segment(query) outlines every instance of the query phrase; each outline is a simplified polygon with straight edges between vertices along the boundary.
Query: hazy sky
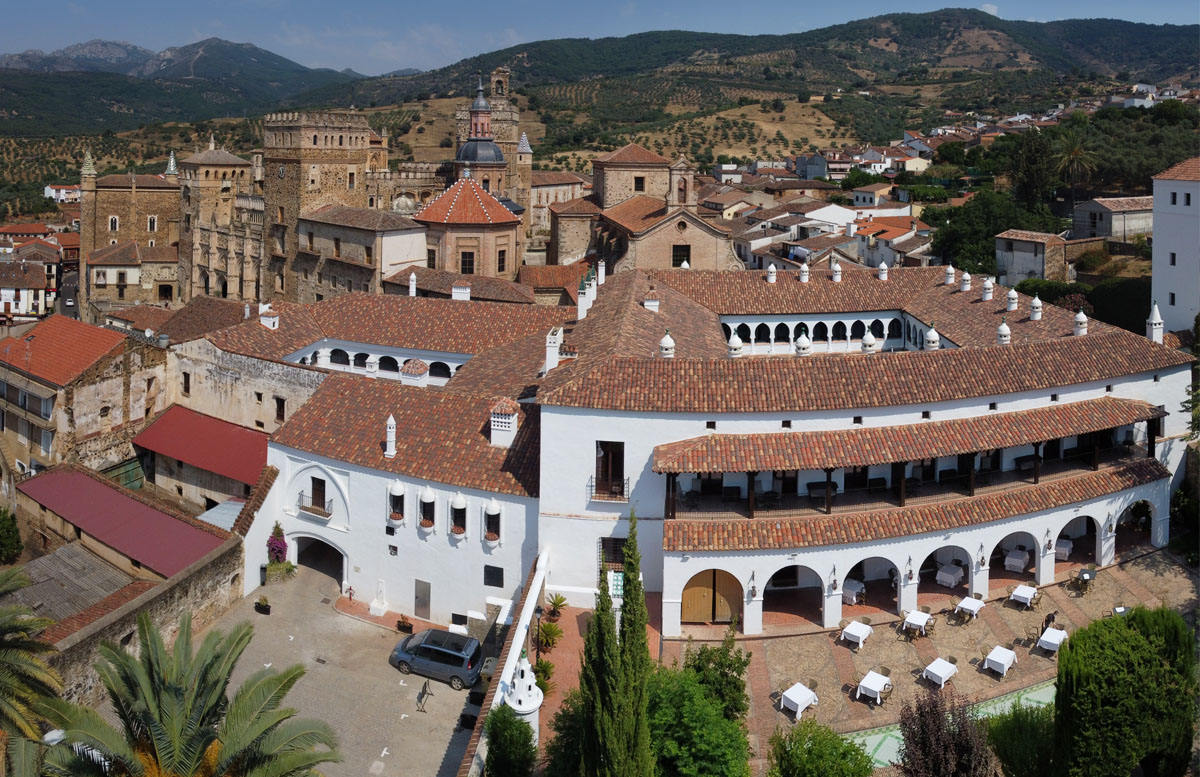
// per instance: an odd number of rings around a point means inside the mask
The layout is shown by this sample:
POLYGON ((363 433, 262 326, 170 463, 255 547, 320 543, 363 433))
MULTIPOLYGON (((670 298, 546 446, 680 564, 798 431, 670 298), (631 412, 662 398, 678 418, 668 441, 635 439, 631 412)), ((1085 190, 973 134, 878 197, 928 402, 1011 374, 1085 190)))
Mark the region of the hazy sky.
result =
MULTIPOLYGON (((331 0, 212 0, 186 3, 155 0, 50 0, 34 3, 13 3, 5 13, 6 27, 21 34, 5 37, 0 46, 7 53, 32 48, 48 51, 94 38, 122 40, 156 50, 215 36, 239 42, 249 42, 309 66, 353 69, 369 75, 406 67, 433 69, 472 55, 544 38, 617 36, 648 30, 674 29, 751 34, 795 32, 896 11, 924 12, 946 6, 943 1, 830 3, 807 0, 760 0, 747 4, 699 0, 620 0, 581 3, 574 0, 455 0, 451 2, 358 0, 342 3, 331 0)), ((997 0, 976 7, 1007 19, 1047 21, 1052 19, 1108 17, 1151 23, 1190 24, 1200 22, 1200 7, 1195 0, 1102 0, 1055 2, 1040 0, 997 0)))

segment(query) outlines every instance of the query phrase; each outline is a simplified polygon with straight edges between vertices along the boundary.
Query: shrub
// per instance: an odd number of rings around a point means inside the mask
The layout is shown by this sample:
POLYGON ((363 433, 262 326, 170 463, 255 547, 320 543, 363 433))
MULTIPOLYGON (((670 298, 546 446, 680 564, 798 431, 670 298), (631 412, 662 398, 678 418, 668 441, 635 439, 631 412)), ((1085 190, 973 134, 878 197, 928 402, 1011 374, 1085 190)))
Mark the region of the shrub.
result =
POLYGON ((495 708, 488 714, 485 725, 488 738, 488 745, 485 768, 488 777, 527 777, 533 773, 537 758, 537 749, 533 742, 533 732, 531 727, 517 715, 511 707, 504 705, 495 708))
POLYGON ((448 135, 447 137, 443 137, 439 143, 439 147, 444 148, 451 148, 453 145, 453 141, 448 135))
POLYGON ((1140 334, 1145 332, 1145 321, 1149 317, 1151 302, 1151 278, 1109 278, 1096 285, 1087 296, 1095 310, 1096 319, 1140 334))
POLYGON ((1077 270, 1085 272, 1094 272, 1106 264, 1110 261, 1110 257, 1105 249, 1091 249, 1078 256, 1075 263, 1077 270))
POLYGON ((585 733, 590 724, 581 693, 577 688, 568 693, 549 724, 553 737, 545 743, 542 767, 544 777, 578 777, 581 772, 581 756, 584 747, 585 733))
POLYGON ((1070 283, 1033 278, 1020 281, 1015 287, 1017 291, 1031 297, 1037 295, 1044 303, 1057 304, 1060 299, 1067 296, 1077 294, 1086 296, 1093 288, 1089 285, 1081 283, 1070 283))
POLYGON ((647 688, 649 724, 654 754, 660 774, 681 777, 749 777, 749 751, 744 728, 740 724, 725 717, 720 705, 710 697, 692 671, 660 668, 651 675, 647 688))
POLYGON ((563 631, 556 623, 550 622, 542 622, 537 629, 537 639, 539 647, 543 650, 552 650, 563 636, 563 631))
POLYGON ((1081 294, 1068 294, 1058 300, 1054 304, 1072 311, 1082 310, 1090 318, 1095 316, 1094 309, 1085 296, 1081 294))
POLYGON ((1016 704, 1006 712, 993 716, 986 721, 988 740, 1008 777, 1055 777, 1056 771, 1052 767, 1054 732, 1053 708, 1048 706, 1026 706, 1016 704))
POLYGON ((725 717, 730 720, 741 720, 749 710, 749 701, 746 690, 745 675, 751 659, 749 653, 737 647, 735 642, 736 624, 731 624, 720 646, 703 645, 695 652, 689 644, 684 656, 684 667, 694 672, 702 686, 721 707, 725 717))
POLYGON ((14 563, 23 551, 23 546, 15 516, 6 508, 0 508, 0 563, 9 564, 14 563))
POLYGON ((800 721, 785 733, 779 730, 771 737, 770 745, 768 777, 869 777, 873 769, 872 759, 859 745, 840 736, 810 717, 800 721))
POLYGON ((561 615, 561 609, 567 605, 567 599, 562 593, 556 593, 547 597, 546 602, 549 607, 548 616, 551 620, 557 620, 561 615))
POLYGON ((900 749, 899 772, 906 777, 991 777, 995 772, 995 758, 988 746, 986 732, 973 714, 964 698, 946 690, 925 689, 911 704, 907 702, 901 708, 900 729, 903 740, 900 749))

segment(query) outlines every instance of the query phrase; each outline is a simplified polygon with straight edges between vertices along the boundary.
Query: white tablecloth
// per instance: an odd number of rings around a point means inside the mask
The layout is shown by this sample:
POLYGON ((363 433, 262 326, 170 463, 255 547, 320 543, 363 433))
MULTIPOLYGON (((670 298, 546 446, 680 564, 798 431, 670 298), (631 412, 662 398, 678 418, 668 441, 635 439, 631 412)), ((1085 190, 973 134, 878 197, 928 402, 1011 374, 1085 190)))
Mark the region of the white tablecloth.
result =
POLYGON ((807 707, 817 704, 818 698, 816 693, 801 683, 797 683, 782 693, 781 703, 783 707, 794 711, 798 718, 807 707))
POLYGON ((1006 570, 1018 572, 1025 570, 1028 565, 1029 559, 1029 555, 1028 551, 1014 550, 1009 552, 1006 556, 1004 564, 1006 570))
POLYGON ((1003 676, 1016 661, 1016 656, 1015 652, 1001 646, 996 646, 989 654, 985 660, 985 669, 991 669, 997 672, 1003 676))
POLYGON ((944 684, 958 671, 956 666, 948 661, 939 657, 926 667, 923 673, 925 677, 939 684, 939 687, 944 687, 944 684))
POLYGON ((979 610, 986 604, 983 600, 972 598, 963 599, 957 606, 956 610, 966 611, 974 617, 978 617, 979 610))
POLYGON ((925 627, 929 620, 931 615, 918 610, 908 613, 904 623, 906 627, 912 627, 920 629, 921 633, 925 634, 925 627))
POLYGON ((846 579, 843 585, 842 593, 843 603, 848 604, 855 604, 857 594, 865 590, 865 585, 860 581, 853 579, 846 579))
POLYGON ((1057 561, 1064 561, 1068 559, 1073 549, 1073 541, 1066 539, 1059 539, 1055 545, 1055 556, 1057 561))
POLYGON ((1011 599, 1027 606, 1029 605, 1033 597, 1037 592, 1036 588, 1025 585, 1018 585, 1010 595, 1011 599))
POLYGON ((939 568, 936 577, 936 582, 940 585, 952 588, 959 584, 963 578, 964 572, 962 567, 955 565, 947 565, 939 568))
POLYGON ((871 671, 860 682, 856 691, 856 698, 860 698, 865 695, 873 699, 877 702, 881 701, 880 697, 883 690, 891 684, 890 680, 884 675, 871 671))
POLYGON ((1057 652, 1062 643, 1067 639, 1068 633, 1064 630, 1051 627, 1045 630, 1038 642, 1038 646, 1050 652, 1057 652))
POLYGON ((843 630, 840 638, 854 642, 861 647, 867 637, 873 633, 872 627, 859 621, 852 621, 843 630))

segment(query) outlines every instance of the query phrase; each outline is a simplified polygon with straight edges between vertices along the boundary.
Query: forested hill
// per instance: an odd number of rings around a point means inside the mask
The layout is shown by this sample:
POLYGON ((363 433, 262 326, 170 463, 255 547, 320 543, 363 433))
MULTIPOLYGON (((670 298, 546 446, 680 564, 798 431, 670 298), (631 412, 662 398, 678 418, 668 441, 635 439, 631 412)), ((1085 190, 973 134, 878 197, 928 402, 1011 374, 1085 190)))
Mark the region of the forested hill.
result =
POLYGON ((898 78, 948 71, 988 71, 1043 69, 1059 73, 1086 72, 1148 80, 1196 77, 1200 53, 1200 25, 1152 25, 1107 19, 1071 20, 1044 23, 1009 21, 976 10, 952 9, 920 14, 891 14, 795 34, 749 36, 679 31, 648 32, 618 38, 545 40, 468 58, 450 66, 411 76, 365 79, 354 84, 304 93, 293 99, 293 104, 393 103, 422 94, 460 94, 476 71, 487 72, 500 65, 511 66, 516 87, 571 83, 583 80, 668 72, 678 77, 739 85, 769 77, 806 83, 812 91, 891 82, 898 78))

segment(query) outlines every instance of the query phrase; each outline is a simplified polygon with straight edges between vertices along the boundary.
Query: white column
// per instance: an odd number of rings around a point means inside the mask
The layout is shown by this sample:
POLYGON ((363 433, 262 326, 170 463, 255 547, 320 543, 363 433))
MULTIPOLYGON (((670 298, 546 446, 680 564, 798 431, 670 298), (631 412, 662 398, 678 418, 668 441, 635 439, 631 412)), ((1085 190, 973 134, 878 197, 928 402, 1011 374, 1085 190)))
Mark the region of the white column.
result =
POLYGON ((763 630, 762 620, 763 612, 763 589, 759 588, 755 597, 747 597, 744 607, 742 630, 746 635, 761 634, 763 630))
MULTIPOLYGON (((664 597, 662 601, 662 615, 663 637, 676 637, 681 636, 681 599, 669 599, 664 597)), ((760 611, 760 627, 761 625, 761 609, 760 611)))
POLYGON ((824 586, 825 593, 822 609, 822 624, 824 628, 836 628, 842 619, 842 605, 841 590, 831 591, 827 582, 824 586))
POLYGON ((1035 571, 1035 576, 1036 584, 1040 586, 1053 584, 1055 577, 1055 565, 1056 561, 1053 540, 1048 551, 1044 545, 1039 544, 1036 550, 1037 553, 1035 571))
POLYGON ((330 368, 330 361, 331 349, 327 348, 322 348, 317 350, 317 366, 326 368, 330 368))
POLYGON ((902 574, 900 581, 898 601, 900 611, 911 611, 917 609, 918 603, 918 592, 919 576, 914 569, 914 575, 913 580, 909 581, 906 574, 902 574))
POLYGON ((980 594, 984 599, 988 598, 989 592, 989 581, 990 575, 988 566, 979 566, 976 560, 971 563, 974 571, 970 578, 969 589, 971 595, 980 594))
POLYGON ((1153 546, 1157 548, 1161 548, 1167 545, 1169 541, 1169 513, 1165 510, 1160 510, 1156 508, 1153 515, 1151 523, 1150 539, 1153 546))
POLYGON ((1097 528, 1096 538, 1095 557, 1097 565, 1102 566, 1106 566, 1113 563, 1115 556, 1115 541, 1116 537, 1115 533, 1109 533, 1108 526, 1116 519, 1110 518, 1106 522, 1097 528))

